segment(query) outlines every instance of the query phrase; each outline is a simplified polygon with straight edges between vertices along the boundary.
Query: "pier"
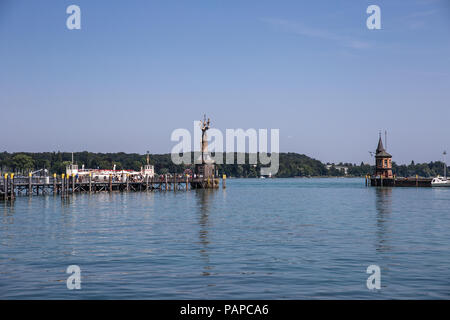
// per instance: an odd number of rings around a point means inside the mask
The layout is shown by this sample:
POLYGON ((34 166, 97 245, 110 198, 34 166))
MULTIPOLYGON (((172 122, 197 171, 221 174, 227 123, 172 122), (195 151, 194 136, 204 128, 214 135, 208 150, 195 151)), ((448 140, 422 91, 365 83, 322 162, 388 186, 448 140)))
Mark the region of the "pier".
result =
POLYGON ((366 184, 367 186, 370 180, 370 186, 379 187, 431 187, 432 178, 413 177, 407 178, 402 177, 400 178, 392 177, 394 178, 384 178, 379 176, 377 177, 366 177, 366 184))
MULTIPOLYGON (((138 181, 131 180, 127 176, 125 181, 115 181, 111 175, 107 180, 98 181, 89 176, 89 178, 84 180, 78 179, 74 176, 69 176, 62 174, 61 176, 53 175, 53 177, 15 177, 13 173, 9 175, 4 175, 0 180, 0 200, 13 200, 18 196, 58 195, 65 197, 71 194, 79 193, 118 192, 127 192, 160 191, 164 192, 171 191, 186 191, 194 189, 219 188, 219 178, 189 177, 191 176, 176 175, 153 177, 148 176, 138 181)), ((225 189, 225 182, 226 177, 224 176, 222 184, 225 189)))
POLYGON ((392 155, 388 153, 383 145, 380 132, 378 144, 377 148, 375 152, 375 171, 373 176, 367 175, 366 174, 365 181, 366 186, 370 185, 376 187, 431 187, 432 178, 422 178, 417 175, 414 177, 397 177, 393 174, 392 159, 392 155))
MULTIPOLYGON (((13 200, 16 196, 51 195, 60 195, 64 197, 70 194, 79 193, 118 192, 166 191, 187 191, 191 189, 214 189, 219 188, 219 179, 216 164, 208 152, 208 142, 206 133, 210 127, 210 119, 205 116, 201 124, 202 135, 201 140, 201 155, 194 167, 194 173, 190 169, 181 174, 177 173, 169 174, 155 175, 154 166, 150 164, 149 151, 147 151, 147 162, 140 171, 117 169, 115 164, 112 169, 85 169, 83 164, 81 170, 74 161, 74 156, 72 152, 72 161, 66 168, 66 173, 59 176, 55 173, 49 178, 47 169, 41 169, 29 173, 28 177, 16 177, 13 173, 0 176, 0 200, 13 200), (44 173, 44 176, 33 176, 39 172, 44 173)), ((226 189, 226 175, 222 177, 222 187, 226 189)))

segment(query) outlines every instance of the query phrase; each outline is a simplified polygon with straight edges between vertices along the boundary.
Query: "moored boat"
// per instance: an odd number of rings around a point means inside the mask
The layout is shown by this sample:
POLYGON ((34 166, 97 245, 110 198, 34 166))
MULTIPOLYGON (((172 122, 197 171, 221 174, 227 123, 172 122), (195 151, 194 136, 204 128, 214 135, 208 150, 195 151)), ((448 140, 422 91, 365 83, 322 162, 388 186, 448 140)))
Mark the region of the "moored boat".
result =
POLYGON ((450 187, 450 180, 449 180, 445 177, 441 177, 439 176, 432 179, 431 184, 433 187, 450 187))
MULTIPOLYGON (((440 177, 439 175, 436 177, 431 181, 431 185, 434 187, 450 187, 450 180, 447 179, 447 176, 446 171, 447 167, 444 158, 444 177, 440 177)), ((447 154, 445 150, 443 153, 444 157, 447 154)))

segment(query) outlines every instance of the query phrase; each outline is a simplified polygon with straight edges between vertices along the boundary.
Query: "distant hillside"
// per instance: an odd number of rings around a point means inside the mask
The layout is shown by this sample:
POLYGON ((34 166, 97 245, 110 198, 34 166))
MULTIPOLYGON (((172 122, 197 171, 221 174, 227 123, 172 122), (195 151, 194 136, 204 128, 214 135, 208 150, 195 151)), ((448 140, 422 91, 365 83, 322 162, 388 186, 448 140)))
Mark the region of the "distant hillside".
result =
POLYGON ((280 167, 277 176, 280 177, 310 176, 321 176, 328 175, 328 171, 323 163, 318 160, 313 159, 303 154, 291 153, 280 153, 280 167))

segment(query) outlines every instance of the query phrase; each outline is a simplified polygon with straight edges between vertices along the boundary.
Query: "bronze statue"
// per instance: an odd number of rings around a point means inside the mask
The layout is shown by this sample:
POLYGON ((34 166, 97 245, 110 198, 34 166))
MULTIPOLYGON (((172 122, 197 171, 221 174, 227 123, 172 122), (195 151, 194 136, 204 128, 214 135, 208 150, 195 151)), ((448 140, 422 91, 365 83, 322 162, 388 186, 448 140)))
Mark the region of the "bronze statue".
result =
POLYGON ((202 154, 202 164, 205 164, 204 154, 208 153, 208 144, 206 131, 210 128, 210 119, 208 118, 207 122, 206 119, 206 115, 204 115, 204 117, 203 121, 200 121, 200 125, 202 132, 202 140, 201 144, 202 154))

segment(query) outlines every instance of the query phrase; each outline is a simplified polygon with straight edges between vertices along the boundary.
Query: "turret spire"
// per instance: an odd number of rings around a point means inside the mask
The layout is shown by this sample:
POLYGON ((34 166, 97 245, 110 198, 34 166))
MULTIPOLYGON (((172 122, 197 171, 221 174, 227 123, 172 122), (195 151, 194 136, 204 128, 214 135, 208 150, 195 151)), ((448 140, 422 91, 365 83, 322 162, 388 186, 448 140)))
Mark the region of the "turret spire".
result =
POLYGON ((385 151, 382 140, 381 135, 381 131, 380 133, 378 145, 376 151, 376 153, 381 153, 379 152, 385 151))

